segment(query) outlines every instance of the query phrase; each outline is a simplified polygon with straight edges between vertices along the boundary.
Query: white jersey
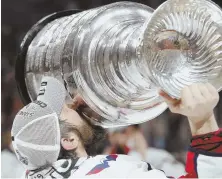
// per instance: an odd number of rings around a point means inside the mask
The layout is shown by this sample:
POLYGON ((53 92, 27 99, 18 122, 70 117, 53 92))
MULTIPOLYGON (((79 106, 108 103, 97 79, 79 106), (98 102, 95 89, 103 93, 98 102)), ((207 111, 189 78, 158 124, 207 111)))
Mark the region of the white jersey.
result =
POLYGON ((79 158, 74 167, 73 163, 75 162, 70 159, 68 160, 60 160, 55 163, 53 168, 57 170, 52 169, 51 167, 42 171, 34 173, 34 175, 31 174, 32 172, 29 173, 30 178, 35 178, 42 176, 49 178, 57 178, 61 177, 66 178, 119 178, 127 178, 146 177, 148 176, 152 178, 156 177, 167 178, 162 170, 152 169, 151 165, 145 162, 143 162, 132 157, 124 155, 118 155, 112 154, 114 155, 98 155, 94 157, 87 157, 79 158))
MULTIPOLYGON (((163 170, 167 176, 173 176, 177 178, 186 173, 184 164, 176 160, 176 159, 173 155, 168 152, 164 150, 150 147, 146 150, 145 161, 150 163, 155 168, 163 170)), ((133 150, 130 150, 128 154, 128 155, 133 157, 136 159, 141 159, 142 161, 142 157, 141 154, 133 150)))
MULTIPOLYGON (((24 177, 32 179, 41 178, 165 178, 169 177, 172 178, 172 176, 167 176, 163 171, 156 169, 149 164, 140 160, 130 156, 113 154, 111 155, 98 155, 94 157, 86 157, 75 159, 59 160, 52 165, 46 168, 33 171, 27 171, 24 177)), ((186 171, 187 173, 180 178, 222 178, 222 144, 221 146, 222 138, 222 130, 217 132, 200 136, 193 138, 187 157, 186 171)))
POLYGON ((21 177, 24 170, 24 168, 18 160, 15 154, 14 153, 7 149, 6 149, 1 152, 1 178, 17 178, 21 177))

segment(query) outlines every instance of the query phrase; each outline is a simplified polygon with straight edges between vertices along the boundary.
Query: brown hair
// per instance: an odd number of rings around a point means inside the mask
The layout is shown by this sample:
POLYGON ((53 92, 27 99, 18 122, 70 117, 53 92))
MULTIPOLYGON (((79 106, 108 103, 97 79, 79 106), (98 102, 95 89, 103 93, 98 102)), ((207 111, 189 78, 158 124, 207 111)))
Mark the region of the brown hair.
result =
MULTIPOLYGON (((64 120, 60 120, 60 128, 61 138, 68 138, 70 132, 75 132, 81 140, 84 147, 88 155, 93 156, 99 154, 101 151, 102 146, 103 148, 103 144, 107 136, 107 133, 105 129, 99 126, 96 126, 89 122, 83 119, 84 124, 80 127, 78 127, 69 123, 64 120)), ((76 158, 76 151, 74 150, 66 151, 61 145, 60 156, 59 154, 59 159, 72 158, 76 158)))

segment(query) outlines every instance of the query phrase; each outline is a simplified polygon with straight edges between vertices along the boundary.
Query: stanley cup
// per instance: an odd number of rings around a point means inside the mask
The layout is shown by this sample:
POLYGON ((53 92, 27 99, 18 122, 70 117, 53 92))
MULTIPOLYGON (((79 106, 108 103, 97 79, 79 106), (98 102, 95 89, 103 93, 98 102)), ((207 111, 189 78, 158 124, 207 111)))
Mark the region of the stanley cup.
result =
POLYGON ((114 127, 141 123, 154 118, 162 113, 167 107, 158 94, 158 90, 162 88, 172 96, 179 98, 182 87, 192 83, 210 81, 220 90, 222 82, 222 10, 209 0, 169 0, 163 4, 156 10, 141 4, 129 2, 120 2, 81 12, 73 10, 56 13, 46 17, 33 26, 24 39, 16 65, 16 78, 22 99, 26 103, 36 99, 42 76, 53 76, 61 81, 67 89, 67 103, 73 100, 83 104, 76 110, 97 125, 105 127, 114 127))

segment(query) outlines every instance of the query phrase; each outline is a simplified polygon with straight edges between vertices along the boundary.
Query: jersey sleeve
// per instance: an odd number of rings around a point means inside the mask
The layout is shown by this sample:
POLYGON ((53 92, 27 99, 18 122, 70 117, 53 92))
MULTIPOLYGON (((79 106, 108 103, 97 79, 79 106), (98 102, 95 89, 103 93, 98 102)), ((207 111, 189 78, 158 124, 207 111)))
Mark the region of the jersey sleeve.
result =
POLYGON ((187 154, 186 170, 187 174, 179 178, 218 178, 222 177, 222 129, 218 130, 218 131, 202 135, 196 136, 192 138, 188 153, 187 154))

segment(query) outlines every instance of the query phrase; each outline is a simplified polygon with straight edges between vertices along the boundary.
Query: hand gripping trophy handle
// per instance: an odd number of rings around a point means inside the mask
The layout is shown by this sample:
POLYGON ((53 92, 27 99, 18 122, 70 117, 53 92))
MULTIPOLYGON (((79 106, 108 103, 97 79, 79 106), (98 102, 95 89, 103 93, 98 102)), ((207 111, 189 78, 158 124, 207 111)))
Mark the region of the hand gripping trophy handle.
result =
MULTIPOLYGON (((16 78, 19 90, 24 102, 28 102, 36 99, 41 80, 43 76, 53 76, 61 81, 66 86, 68 99, 80 102, 84 101, 77 109, 82 115, 96 124, 105 127, 113 127, 141 123, 154 118, 163 112, 168 106, 160 99, 157 88, 162 87, 170 94, 179 97, 177 91, 173 91, 163 83, 164 74, 168 85, 170 76, 173 78, 177 72, 172 62, 166 62, 162 59, 169 59, 170 55, 176 61, 183 58, 184 50, 190 53, 188 38, 171 24, 171 29, 166 28, 167 24, 161 21, 158 16, 165 14, 159 10, 162 14, 156 12, 152 15, 154 11, 152 8, 141 4, 129 2, 119 2, 89 10, 80 12, 74 11, 67 11, 53 14, 46 17, 33 26, 24 39, 21 46, 21 50, 16 65, 16 78), (176 47, 175 45, 175 39, 179 34, 176 47), (172 67, 172 71, 168 69, 172 67)), ((172 0, 161 6, 168 6, 177 0, 172 0)), ((181 68, 180 62, 176 64, 181 68)), ((182 88, 181 84, 177 85, 182 88)))

